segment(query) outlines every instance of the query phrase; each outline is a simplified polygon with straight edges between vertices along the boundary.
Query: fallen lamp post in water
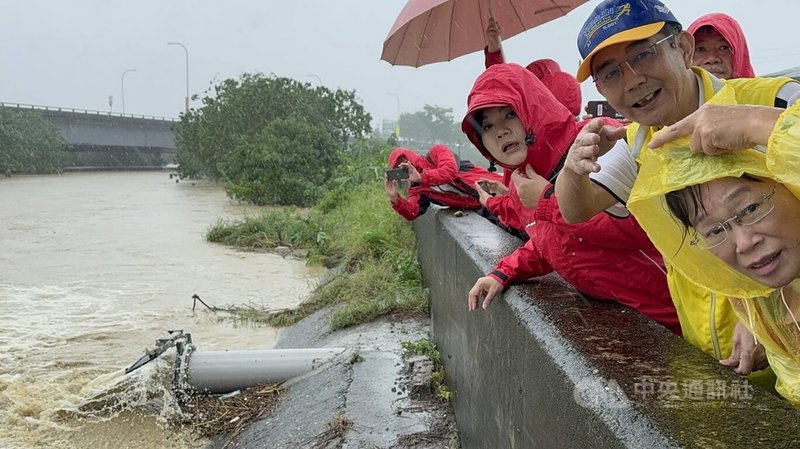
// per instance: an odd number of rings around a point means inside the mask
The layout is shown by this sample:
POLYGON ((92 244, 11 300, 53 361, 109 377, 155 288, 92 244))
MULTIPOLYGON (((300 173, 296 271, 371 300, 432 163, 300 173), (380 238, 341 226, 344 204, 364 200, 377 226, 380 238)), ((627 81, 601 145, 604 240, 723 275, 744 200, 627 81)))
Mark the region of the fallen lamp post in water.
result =
POLYGON ((281 383, 296 376, 318 368, 328 360, 343 352, 346 348, 318 348, 218 351, 199 351, 193 343, 190 333, 185 333, 182 329, 168 331, 169 337, 158 338, 154 349, 147 349, 142 357, 124 371, 129 374, 157 358, 172 347, 176 349, 172 383, 173 389, 179 398, 194 394, 221 394, 261 384, 274 384, 281 383))

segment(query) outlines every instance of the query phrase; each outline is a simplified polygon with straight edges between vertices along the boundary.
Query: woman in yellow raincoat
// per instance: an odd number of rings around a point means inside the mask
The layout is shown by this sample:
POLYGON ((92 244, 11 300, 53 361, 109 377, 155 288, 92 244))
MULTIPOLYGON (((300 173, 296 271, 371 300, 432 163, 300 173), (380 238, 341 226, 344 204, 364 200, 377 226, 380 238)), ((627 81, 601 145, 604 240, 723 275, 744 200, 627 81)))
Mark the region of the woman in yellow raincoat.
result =
POLYGON ((693 283, 727 296, 740 319, 765 347, 770 364, 777 376, 776 390, 796 407, 800 409, 800 104, 785 110, 754 106, 720 106, 713 103, 735 104, 735 94, 725 87, 705 107, 655 137, 650 146, 662 148, 644 153, 654 163, 642 164, 641 181, 631 194, 628 205, 662 254, 693 283), (656 211, 669 210, 677 220, 664 220, 656 211), (674 139, 692 133, 692 139, 674 139))

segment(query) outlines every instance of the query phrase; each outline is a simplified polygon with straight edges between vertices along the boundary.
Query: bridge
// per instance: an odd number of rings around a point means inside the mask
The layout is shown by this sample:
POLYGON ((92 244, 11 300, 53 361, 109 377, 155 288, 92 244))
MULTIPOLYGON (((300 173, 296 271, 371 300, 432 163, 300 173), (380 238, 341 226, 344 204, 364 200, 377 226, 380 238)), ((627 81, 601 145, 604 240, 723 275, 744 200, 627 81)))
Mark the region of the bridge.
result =
POLYGON ((176 150, 175 141, 175 134, 172 128, 179 120, 174 118, 107 112, 79 109, 0 102, 0 107, 20 112, 38 112, 47 120, 57 126, 70 151, 75 153, 75 165, 67 170, 106 169, 147 169, 160 168, 173 163, 176 150))

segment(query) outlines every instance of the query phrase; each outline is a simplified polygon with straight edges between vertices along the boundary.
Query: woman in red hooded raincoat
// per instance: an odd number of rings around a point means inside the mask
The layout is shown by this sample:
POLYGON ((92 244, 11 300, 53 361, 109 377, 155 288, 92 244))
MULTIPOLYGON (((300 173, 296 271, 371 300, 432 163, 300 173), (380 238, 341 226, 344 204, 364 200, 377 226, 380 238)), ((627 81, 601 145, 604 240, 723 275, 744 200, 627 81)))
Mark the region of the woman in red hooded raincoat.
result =
POLYGON ((488 160, 495 160, 516 178, 509 186, 509 194, 517 203, 516 216, 523 222, 530 239, 526 244, 501 260, 492 273, 478 280, 469 295, 469 310, 475 310, 481 297, 485 309, 495 296, 511 283, 554 271, 581 292, 597 299, 614 300, 638 310, 678 334, 680 329, 676 313, 668 291, 662 258, 633 217, 619 218, 606 214, 599 214, 589 221, 576 225, 567 224, 561 215, 551 180, 559 171, 567 152, 578 132, 579 126, 569 112, 536 77, 527 70, 515 64, 493 65, 479 77, 468 97, 468 111, 462 123, 462 129, 471 141, 488 160), (535 209, 523 207, 516 189, 518 184, 524 189, 523 198, 535 194, 535 209))
POLYGON ((386 191, 393 209, 407 220, 411 221, 424 213, 431 203, 458 209, 478 210, 482 207, 474 187, 475 183, 481 180, 502 181, 501 177, 467 161, 458 161, 452 151, 444 145, 433 145, 426 157, 408 148, 396 148, 389 155, 389 165, 392 169, 406 165, 409 169, 409 181, 411 185, 408 190, 408 198, 403 198, 399 193, 397 181, 386 180, 386 191))
POLYGON ((755 77, 754 71, 750 61, 749 50, 745 36, 738 22, 731 17, 723 13, 713 13, 702 16, 696 20, 686 30, 695 37, 695 50, 693 56, 693 64, 701 67, 719 78, 725 79, 738 78, 751 78, 755 77))

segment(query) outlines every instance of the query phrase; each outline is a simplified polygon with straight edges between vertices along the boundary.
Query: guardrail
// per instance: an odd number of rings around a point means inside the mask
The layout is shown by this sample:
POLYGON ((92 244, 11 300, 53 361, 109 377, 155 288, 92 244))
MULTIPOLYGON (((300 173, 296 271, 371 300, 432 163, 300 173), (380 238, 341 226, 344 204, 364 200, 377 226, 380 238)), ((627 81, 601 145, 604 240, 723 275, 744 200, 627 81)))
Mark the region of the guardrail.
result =
POLYGON ((174 122, 181 120, 173 117, 166 117, 147 115, 109 112, 76 108, 56 107, 20 103, 12 103, 0 102, 0 107, 30 110, 38 110, 52 112, 61 112, 76 113, 88 115, 92 115, 118 117, 135 118, 174 122))

